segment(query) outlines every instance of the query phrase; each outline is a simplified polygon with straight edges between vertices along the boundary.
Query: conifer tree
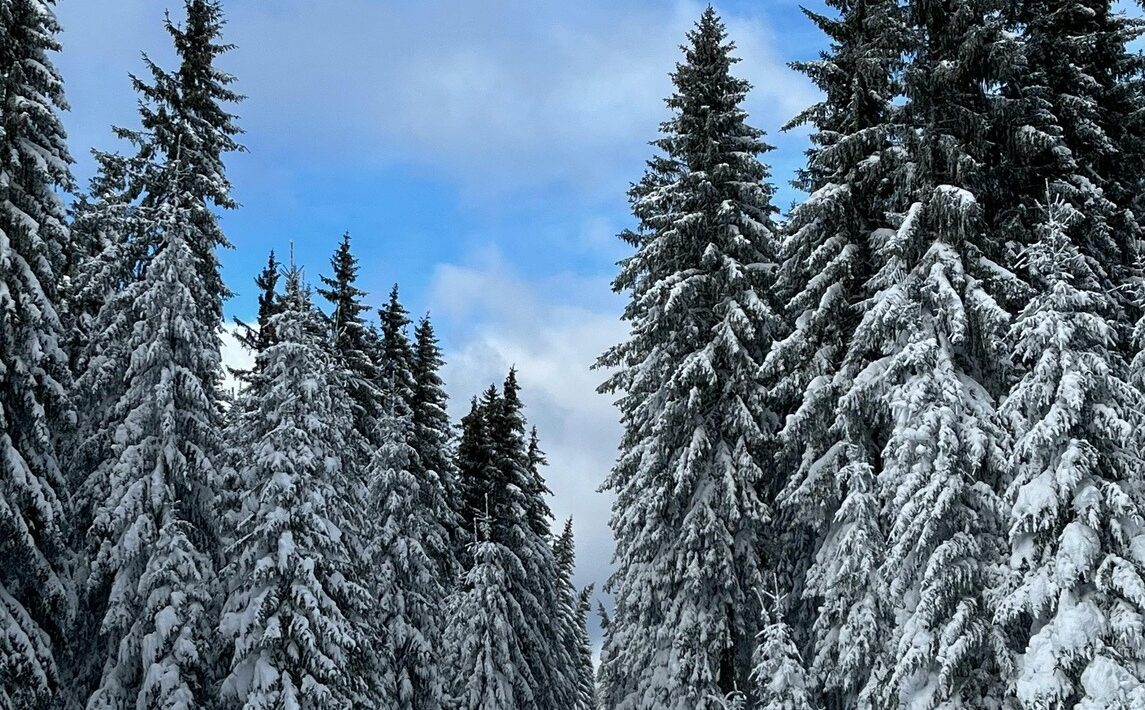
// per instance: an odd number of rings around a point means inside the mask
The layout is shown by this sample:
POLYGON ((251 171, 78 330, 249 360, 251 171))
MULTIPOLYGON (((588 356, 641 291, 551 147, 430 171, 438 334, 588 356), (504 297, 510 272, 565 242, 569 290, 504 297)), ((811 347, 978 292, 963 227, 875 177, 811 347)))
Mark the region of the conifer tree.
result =
POLYGON ((590 584, 577 594, 577 619, 578 641, 575 658, 578 691, 574 707, 578 710, 597 710, 599 705, 596 681, 596 673, 588 627, 588 622, 594 585, 590 584))
POLYGON ((559 604, 559 622, 561 626, 562 642, 574 664, 576 692, 573 704, 569 706, 571 710, 595 710, 595 693, 594 674, 586 627, 590 587, 578 592, 574 587, 572 577, 575 566, 575 548, 572 521, 570 517, 565 523, 562 533, 553 543, 553 553, 557 565, 559 604))
POLYGON ((130 201, 124 195, 130 165, 127 159, 117 154, 92 150, 98 170, 90 182, 87 194, 78 196, 72 207, 71 237, 70 246, 65 255, 65 273, 62 285, 65 311, 62 317, 67 331, 67 349, 71 373, 78 375, 86 370, 86 358, 96 317, 108 295, 120 289, 133 278, 132 265, 139 260, 127 251, 139 240, 129 242, 127 238, 131 214, 130 201))
MULTIPOLYGON (((1009 666, 1008 652, 992 621, 992 589, 998 582, 1002 535, 997 487, 1005 473, 1007 440, 995 410, 996 398, 1005 393, 1007 360, 1003 337, 1009 314, 999 305, 1000 293, 1018 280, 1002 265, 1003 247, 992 240, 987 224, 991 161, 998 148, 988 140, 999 114, 992 91, 1015 52, 993 0, 971 0, 954 8, 915 1, 904 6, 912 41, 903 77, 906 99, 898 119, 901 142, 891 154, 895 229, 872 234, 872 254, 879 268, 868 284, 870 293, 845 358, 858 364, 843 400, 881 428, 875 465, 878 508, 884 519, 886 546, 870 613, 893 612, 871 672, 874 707, 979 707, 997 702, 999 679, 1009 666)), ((855 512, 867 520, 873 500, 863 499, 855 512)))
POLYGON ((79 701, 95 708, 139 703, 153 707, 205 701, 214 650, 212 586, 220 548, 214 498, 221 453, 219 391, 223 287, 215 249, 227 245, 213 209, 233 206, 222 163, 224 153, 237 149, 233 118, 221 105, 239 99, 227 86, 234 80, 212 65, 229 46, 218 43, 222 22, 220 5, 207 0, 188 0, 186 26, 165 23, 180 60, 180 70, 170 74, 147 59, 152 81, 132 79, 140 95, 141 131, 117 130, 136 147, 132 158, 106 158, 102 184, 109 189, 94 198, 111 218, 104 226, 122 231, 105 239, 106 250, 94 258, 93 268, 110 274, 102 283, 115 288, 99 302, 77 387, 84 411, 79 476, 84 478, 79 523, 90 524, 82 571, 87 577, 77 637, 90 645, 69 683, 79 701))
POLYGON ((563 642, 562 626, 558 617, 560 605, 559 585, 560 575, 551 545, 550 511, 542 495, 548 490, 538 468, 543 458, 537 445, 530 446, 525 439, 527 427, 515 371, 511 369, 502 386, 501 394, 488 402, 486 416, 496 479, 492 482, 499 506, 489 506, 494 541, 500 540, 519 560, 526 574, 512 591, 521 606, 528 625, 521 635, 533 682, 533 694, 539 707, 571 707, 576 693, 575 656, 563 642))
MULTIPOLYGON (((527 625, 515 632, 529 664, 530 693, 539 707, 572 707, 577 691, 575 653, 569 648, 559 616, 560 595, 558 563, 551 549, 548 506, 540 496, 546 488, 539 472, 539 447, 531 454, 525 438, 526 426, 515 376, 511 371, 504 384, 504 394, 491 385, 479 400, 473 400, 470 413, 463 419, 458 452, 459 480, 465 502, 467 524, 483 527, 490 540, 507 549, 524 571, 524 576, 512 576, 509 589, 527 625)), ((462 564, 469 570, 475 562, 463 557, 462 564)))
POLYGON ((783 597, 776 593, 770 593, 770 606, 765 605, 764 625, 759 634, 751 678, 754 684, 756 701, 754 707, 760 710, 812 710, 816 707, 812 700, 801 658, 793 640, 792 630, 782 616, 783 597))
POLYGON ((1016 438, 1011 458, 1013 477, 1006 494, 1010 511, 1011 573, 997 616, 1009 630, 1021 660, 1010 691, 1022 707, 1132 707, 1145 696, 1141 667, 1145 657, 1145 562, 1133 550, 1145 542, 1145 512, 1134 482, 1142 467, 1143 396, 1125 380, 1125 362, 1117 346, 1117 329, 1107 318, 1110 296, 1071 236, 1071 226, 1086 230, 1088 223, 1062 196, 1054 196, 1045 209, 1039 240, 1027 250, 1027 268, 1037 293, 1014 322, 1010 332, 1017 356, 1027 370, 1001 409, 1016 438))
POLYGON ((378 365, 382 386, 391 388, 401 396, 408 406, 412 406, 416 385, 413 373, 414 353, 406 330, 411 322, 408 312, 399 300, 398 287, 396 283, 391 290, 387 303, 379 311, 381 330, 381 350, 378 365))
POLYGON ((347 485, 343 472, 347 452, 352 452, 352 415, 346 391, 346 375, 324 346, 325 332, 297 269, 290 270, 280 312, 270 318, 277 341, 259 355, 258 373, 266 380, 257 403, 242 404, 239 425, 248 429, 248 445, 239 477, 246 487, 250 511, 240 524, 224 575, 227 592, 220 630, 234 656, 221 690, 223 702, 249 708, 280 707, 347 707, 366 698, 365 666, 361 659, 368 636, 364 616, 371 599, 359 576, 362 545, 360 504, 364 494, 347 485))
MULTIPOLYGON (((501 540, 499 521, 505 517, 502 513, 501 501, 507 487, 497 484, 499 472, 495 466, 488 418, 490 409, 495 405, 499 395, 495 387, 491 386, 482 394, 482 399, 472 398, 469 411, 460 421, 461 432, 457 450, 458 477, 462 513, 461 526, 472 535, 481 519, 485 518, 491 536, 501 540)), ((462 559, 463 566, 467 568, 464 553, 462 559)))
MULTIPOLYGON (((101 611, 98 656, 104 665, 88 708, 114 708, 129 704, 170 707, 203 703, 207 689, 212 635, 209 619, 217 539, 212 487, 219 448, 216 382, 219 368, 219 323, 213 320, 211 301, 220 299, 199 278, 197 258, 191 247, 191 215, 177 204, 162 203, 140 210, 152 257, 144 266, 140 278, 105 302, 98 319, 102 339, 117 344, 102 356, 89 358, 90 368, 85 377, 105 379, 110 371, 121 371, 124 385, 103 422, 114 429, 110 455, 92 474, 87 490, 103 493, 96 502, 89 538, 92 552, 88 608, 101 611)), ((180 182, 185 170, 177 154, 146 180, 180 182)))
POLYGON ((637 252, 624 260, 613 290, 633 292, 624 316, 631 326, 631 339, 602 355, 599 366, 619 368, 601 390, 622 393, 619 401, 625 432, 619 461, 604 486, 617 495, 611 523, 617 540, 617 569, 606 588, 617 598, 602 659, 601 679, 604 708, 679 710, 716 707, 727 692, 746 687, 758 618, 754 595, 760 579, 761 532, 771 513, 759 493, 775 489, 766 445, 779 422, 766 403, 758 372, 771 341, 783 329, 771 293, 776 251, 768 171, 757 156, 768 149, 739 107, 750 85, 730 75, 733 48, 715 11, 708 8, 690 35, 685 58, 673 75, 676 92, 667 102, 673 113, 656 145, 663 151, 630 195, 640 228, 621 235, 637 252))
POLYGON ((532 676, 521 632, 529 623, 514 592, 526 573, 518 557, 504 546, 490 539, 486 522, 479 527, 471 555, 473 562, 451 603, 446 641, 448 678, 450 686, 450 707, 456 710, 524 710, 543 707, 534 695, 535 680, 532 676))
POLYGON ((376 522, 369 543, 369 565, 371 572, 375 614, 376 661, 379 673, 379 707, 414 710, 429 710, 443 706, 443 686, 440 659, 446 597, 440 567, 429 552, 448 548, 435 510, 422 505, 421 487, 426 483, 414 475, 418 455, 409 442, 414 420, 399 397, 388 393, 379 431, 380 446, 375 452, 365 473, 370 486, 370 511, 376 522))
POLYGON ((330 322, 330 348, 351 375, 352 383, 350 390, 355 414, 355 425, 363 440, 376 447, 380 444, 378 440, 381 397, 378 365, 374 362, 376 350, 372 332, 361 316, 369 308, 361 302, 366 294, 355 285, 358 273, 357 259, 351 252, 349 234, 344 234, 340 246, 331 259, 333 277, 320 277, 326 288, 318 291, 331 305, 330 322))
POLYGON ((277 259, 273 250, 271 250, 266 265, 255 278, 255 284, 258 289, 258 308, 255 327, 237 321, 240 330, 239 335, 240 342, 248 349, 257 354, 266 350, 276 340, 270 322, 271 318, 281 310, 278 282, 282 265, 277 259))
POLYGON ((793 613, 805 628, 795 628, 797 640, 812 649, 810 673, 831 707, 854 707, 869 680, 886 610, 876 605, 877 572, 883 550, 873 466, 878 460, 877 430, 869 412, 844 399, 863 361, 846 358, 872 271, 871 235, 888 227, 888 173, 893 161, 894 106, 906 30, 898 4, 884 0, 861 0, 857 2, 829 2, 837 17, 804 11, 832 42, 818 60, 794 65, 820 86, 825 98, 799 115, 788 127, 806 123, 814 126, 808 164, 799 182, 810 196, 793 210, 788 224, 777 288, 787 301, 787 319, 795 326, 768 354, 764 367, 776 403, 791 412, 780 434, 782 464, 790 473, 779 499, 785 512, 784 539, 791 541, 789 569, 776 569, 807 602, 793 605, 793 613))
POLYGON ((1048 183, 1056 196, 1069 202, 1080 215, 1071 227, 1074 244, 1105 291, 1110 294, 1108 315, 1119 330, 1119 342, 1124 350, 1134 311, 1134 274, 1140 267, 1141 213, 1140 188, 1145 169, 1143 58, 1127 46, 1142 34, 1141 20, 1128 18, 1107 0, 1026 0, 1008 5, 1014 24, 1020 28, 1021 56, 1003 88, 1013 115, 1003 122, 1012 148, 1000 170, 994 191, 1000 204, 997 231, 1026 247, 1039 239, 1044 212, 1042 203, 1048 183))
POLYGON ((272 323, 274 316, 282 311, 282 296, 277 289, 282 267, 273 250, 269 254, 267 264, 254 279, 259 291, 257 321, 253 327, 236 319, 239 342, 256 356, 249 370, 232 370, 241 382, 240 390, 226 411, 224 432, 225 462, 219 485, 218 502, 223 517, 223 538, 225 548, 233 544, 238 524, 250 514, 249 505, 254 502, 247 497, 248 487, 241 479, 240 473, 245 463, 245 456, 252 443, 250 439, 251 431, 244 425, 242 406, 259 407, 263 390, 267 382, 258 369, 260 361, 257 357, 276 342, 272 323))
POLYGON ((59 113, 66 109, 61 79, 50 58, 58 49, 58 25, 49 0, 5 0, 0 3, 0 175, 0 706, 28 708, 47 707, 60 685, 59 667, 70 616, 69 589, 62 573, 69 491, 61 466, 59 445, 72 417, 66 393, 70 385, 58 281, 64 272, 69 240, 65 209, 56 191, 71 188, 70 161, 59 113))
POLYGON ((421 482, 427 506, 438 511, 435 516, 444 528, 447 545, 445 549, 430 552, 437 560, 443 584, 451 588, 458 574, 457 553, 464 543, 462 499, 458 480, 457 465, 453 450, 453 432, 447 409, 448 399, 440 373, 445 362, 429 316, 424 316, 415 329, 412 370, 414 387, 411 409, 412 427, 411 445, 416 453, 416 476, 421 482))

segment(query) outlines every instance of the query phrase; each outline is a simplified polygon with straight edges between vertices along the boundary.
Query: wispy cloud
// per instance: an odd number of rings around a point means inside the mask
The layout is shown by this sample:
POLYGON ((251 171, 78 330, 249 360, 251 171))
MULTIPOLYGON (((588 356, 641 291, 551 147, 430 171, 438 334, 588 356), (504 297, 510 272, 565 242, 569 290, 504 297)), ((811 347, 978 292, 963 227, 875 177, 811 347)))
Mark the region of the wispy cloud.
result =
MULTIPOLYGON (((702 8, 698 3, 682 0, 672 4, 591 0, 575 4, 509 0, 487 3, 448 0, 420 3, 386 3, 363 0, 228 2, 227 39, 240 47, 225 60, 250 98, 241 108, 251 147, 277 157, 288 155, 324 165, 399 165, 456 182, 464 194, 478 198, 556 184, 591 193, 616 194, 635 177, 665 110, 661 101, 671 89, 667 74, 679 57, 679 44, 702 8)), ((73 33, 84 63, 65 60, 68 74, 84 76, 83 86, 97 85, 99 94, 77 91, 72 101, 106 135, 106 123, 131 121, 132 102, 125 72, 139 70, 139 48, 165 57, 165 37, 157 30, 161 13, 153 0, 122 0, 111 4, 61 0, 60 11, 66 26, 102 26, 98 44, 89 31, 73 33)), ((771 31, 760 19, 727 18, 739 48, 741 73, 757 85, 749 106, 758 125, 774 128, 804 106, 813 94, 806 81, 787 68, 774 49, 771 31)))

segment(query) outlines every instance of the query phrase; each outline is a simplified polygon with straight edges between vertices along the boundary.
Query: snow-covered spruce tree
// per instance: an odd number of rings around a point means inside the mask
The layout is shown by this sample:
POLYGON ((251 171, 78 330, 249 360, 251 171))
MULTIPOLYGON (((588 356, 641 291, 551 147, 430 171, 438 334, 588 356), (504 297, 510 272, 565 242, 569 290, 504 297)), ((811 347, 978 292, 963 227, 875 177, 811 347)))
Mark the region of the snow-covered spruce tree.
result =
POLYGON ((336 357, 340 359, 352 378, 350 387, 356 427, 364 441, 375 447, 381 443, 375 438, 380 434, 379 420, 381 403, 379 368, 376 362, 377 347, 373 334, 361 315, 369 309, 362 301, 366 293, 356 286, 358 271, 357 259, 351 252, 349 234, 344 234, 338 249, 331 259, 332 277, 320 277, 326 288, 317 292, 331 304, 329 345, 336 357))
POLYGON ((812 695, 801 658, 794 642, 792 629, 783 617, 783 597, 776 592, 769 594, 769 603, 764 605, 764 625, 759 634, 751 678, 756 699, 753 707, 759 710, 814 710, 817 706, 812 700, 812 695))
MULTIPOLYGON (((100 613, 91 632, 99 636, 95 654, 103 665, 87 703, 89 708, 115 708, 136 704, 148 707, 177 707, 200 704, 207 698, 213 634, 209 617, 217 544, 212 485, 219 446, 216 384, 219 370, 219 322, 213 317, 212 301, 222 299, 199 278, 198 260, 191 246, 192 214, 176 200, 142 208, 137 216, 150 258, 140 266, 140 277, 106 301, 96 322, 101 327, 98 342, 115 343, 100 355, 90 354, 88 376, 107 382, 110 372, 121 372, 123 385, 102 422, 112 428, 110 456, 92 472, 86 492, 98 492, 89 537, 91 557, 86 610, 100 613)), ((177 155, 137 177, 178 196, 186 169, 177 155)))
POLYGON ((861 0, 857 2, 829 2, 837 17, 807 13, 832 42, 818 60, 795 64, 821 88, 825 97, 789 123, 813 125, 808 164, 799 181, 810 196, 793 210, 787 227, 777 288, 787 301, 786 312, 793 331, 774 344, 764 363, 764 375, 777 406, 791 413, 780 433, 786 481, 778 499, 783 509, 782 538, 790 568, 775 570, 804 601, 793 604, 798 643, 810 649, 810 675, 828 707, 854 707, 869 680, 886 610, 876 606, 877 568, 881 562, 882 538, 871 464, 878 461, 877 420, 861 403, 841 400, 863 363, 845 358, 873 267, 869 247, 871 233, 888 228, 888 172, 892 166, 894 103, 905 35, 899 4, 885 0, 861 0))
POLYGON ((444 527, 446 548, 430 552, 436 558, 443 585, 451 589, 459 572, 457 554, 467 538, 462 527, 461 498, 454 453, 452 427, 447 410, 448 398, 440 372, 445 362, 429 316, 424 316, 415 328, 412 361, 414 386, 411 408, 412 422, 411 445, 416 453, 416 476, 425 489, 423 497, 430 509, 441 508, 435 512, 435 519, 444 527))
POLYGON ((602 355, 598 365, 618 369, 601 390, 622 393, 619 404, 625 429, 619 461, 603 487, 617 495, 611 523, 617 540, 617 569, 607 585, 617 600, 602 658, 601 681, 605 709, 697 710, 711 707, 730 690, 746 687, 759 617, 755 592, 760 580, 761 532, 771 513, 759 493, 775 487, 767 443, 779 422, 766 403, 758 372, 767 348, 783 326, 771 301, 776 253, 767 169, 756 157, 767 149, 759 131, 747 126, 741 104, 749 86, 730 74, 732 46, 715 11, 709 8, 690 34, 685 59, 672 76, 677 91, 667 102, 674 113, 656 144, 663 152, 630 194, 640 229, 620 235, 637 249, 623 264, 613 289, 632 292, 624 317, 631 326, 631 339, 602 355))
MULTIPOLYGON (((460 522, 467 539, 471 540, 480 519, 487 517, 486 524, 490 525, 490 533, 500 539, 501 502, 507 487, 498 484, 499 472, 495 466, 488 417, 489 410, 495 405, 499 395, 495 387, 490 386, 479 399, 475 397, 471 400, 469 412, 460 420, 460 435, 457 448, 458 483, 461 515, 460 522)), ((460 551, 459 562, 465 569, 469 567, 468 551, 460 551)))
POLYGON ((528 624, 521 634, 523 650, 529 662, 530 674, 535 684, 532 692, 539 708, 572 707, 575 701, 577 682, 574 655, 564 643, 559 615, 560 601, 560 573, 551 545, 551 513, 544 498, 547 488, 539 470, 543 457, 535 442, 531 447, 525 438, 527 427, 515 371, 511 369, 503 384, 500 396, 492 400, 486 413, 494 467, 497 477, 492 483, 494 487, 505 489, 500 493, 498 509, 490 507, 493 540, 501 542, 518 558, 525 572, 521 586, 512 589, 528 624))
POLYGON ((257 300, 258 308, 255 325, 251 326, 236 319, 236 323, 239 328, 238 337, 243 346, 257 354, 267 349, 275 340, 270 321, 271 317, 281 310, 278 286, 282 264, 277 260, 275 252, 271 249, 266 265, 254 279, 258 292, 257 300))
POLYGON ((277 341, 258 355, 257 371, 264 380, 256 403, 240 403, 240 425, 248 430, 248 445, 238 479, 246 484, 249 514, 241 521, 223 573, 227 594, 219 630, 234 654, 220 693, 224 703, 250 708, 348 708, 366 697, 364 645, 369 637, 365 616, 371 597, 359 576, 364 551, 362 493, 347 485, 344 456, 358 448, 346 439, 354 434, 345 373, 325 347, 325 329, 296 268, 289 271, 280 311, 270 319, 277 341))
POLYGON ((378 707, 413 710, 442 708, 443 685, 440 659, 446 595, 439 566, 429 551, 445 549, 447 544, 435 510, 422 505, 421 482, 415 474, 417 454, 410 443, 413 420, 401 397, 389 392, 385 397, 378 435, 379 445, 365 471, 370 488, 370 516, 374 522, 367 548, 373 598, 374 656, 378 678, 378 707))
POLYGON ((59 668, 70 617, 69 590, 62 573, 69 492, 61 466, 58 444, 70 427, 72 417, 67 395, 70 383, 58 286, 69 244, 65 209, 56 191, 71 187, 70 163, 59 113, 66 108, 60 77, 52 64, 51 53, 58 50, 58 26, 50 2, 42 0, 5 0, 0 3, 0 123, 0 707, 47 708, 60 684, 59 668))
POLYGON ((516 595, 526 573, 517 555, 492 539, 488 521, 481 521, 470 554, 473 563, 451 600, 445 646, 447 652, 446 681, 449 685, 449 707, 453 710, 521 710, 548 707, 539 704, 534 694, 535 682, 531 675, 522 632, 530 624, 516 595))
POLYGON ((1140 269, 1141 188, 1145 167, 1145 95, 1142 91, 1143 58, 1126 46, 1142 33, 1141 20, 1128 18, 1108 0, 1025 0, 1007 5, 1021 34, 1021 59, 1003 89, 1018 120, 1010 119, 1002 125, 1012 133, 1013 154, 1000 173, 995 192, 1003 202, 997 230, 1025 247, 1038 239, 1047 181, 1060 199, 1065 199, 1081 214, 1070 229, 1075 245, 1104 290, 1110 294, 1108 315, 1119 331, 1119 346, 1126 349, 1135 289, 1130 287, 1135 269, 1140 269))
MULTIPOLYGON (((535 427, 530 427, 524 450, 524 474, 523 479, 527 521, 534 535, 542 539, 552 538, 552 512, 545 498, 551 494, 541 470, 548 462, 540 446, 539 436, 535 427)), ((505 448, 515 458, 520 456, 520 445, 527 425, 523 416, 523 404, 520 399, 520 388, 515 367, 510 369, 502 388, 501 403, 504 418, 499 420, 504 426, 503 432, 509 438, 505 448)))
POLYGON ((1145 701, 1145 577, 1145 519, 1141 499, 1132 482, 1141 472, 1145 400, 1125 378, 1126 364, 1116 345, 1117 330, 1105 314, 1113 311, 1100 281, 1071 237, 1071 226, 1089 227, 1083 216, 1058 195, 1045 207, 1040 239, 1027 250, 1026 263, 1036 294, 1010 328, 1014 348, 1026 371, 1000 410, 1016 437, 1011 459, 1013 478, 1006 496, 1010 509, 1011 573, 997 617, 1009 630, 1021 660, 1009 691, 1024 708, 1133 708, 1145 701))
POLYGON ((595 665, 593 660, 592 647, 588 629, 588 623, 594 587, 591 583, 577 593, 577 614, 578 644, 575 655, 577 682, 577 703, 575 707, 595 710, 599 708, 595 665))
POLYGON ((439 583, 448 588, 454 584, 459 571, 455 559, 461 539, 458 520, 452 501, 456 501, 456 482, 455 467, 450 448, 450 424, 446 410, 447 398, 439 372, 443 363, 440 348, 427 318, 415 330, 415 340, 412 344, 407 334, 410 318, 398 297, 398 288, 395 283, 387 302, 379 312, 381 327, 380 344, 375 348, 380 390, 388 395, 395 394, 400 397, 403 407, 411 413, 412 425, 406 432, 407 442, 416 454, 411 461, 411 472, 418 481, 418 493, 421 507, 430 512, 428 520, 432 521, 433 531, 424 541, 425 550, 435 562, 439 573, 439 583))
POLYGON ((284 267, 271 250, 266 266, 254 278, 258 293, 258 309, 255 324, 251 325, 235 318, 236 336, 242 346, 254 355, 254 361, 249 369, 231 370, 239 381, 239 391, 230 394, 232 398, 226 411, 224 433, 225 460, 218 488, 218 506, 221 512, 224 548, 234 543, 238 524, 250 514, 257 502, 247 496, 249 485, 240 478, 254 433, 243 423, 244 406, 258 408, 268 381, 259 370, 261 361, 258 356, 277 342, 272 323, 274 316, 282 311, 283 303, 278 284, 284 267))
POLYGON ((575 566, 575 544, 571 517, 565 523, 562 533, 553 543, 553 551, 558 570, 559 618, 562 634, 562 641, 574 663, 576 678, 576 692, 573 704, 569 706, 570 710, 596 710, 594 671, 588 639, 587 626, 587 615, 591 586, 578 592, 574 587, 572 578, 575 566))
POLYGON ((219 341, 224 291, 215 250, 226 243, 213 209, 233 205, 223 170, 223 154, 236 148, 232 118, 221 105, 239 98, 226 87, 232 80, 212 65, 225 46, 217 43, 222 13, 216 2, 188 0, 185 27, 167 23, 181 63, 176 74, 148 62, 152 83, 136 79, 143 130, 117 132, 135 145, 134 157, 109 161, 109 193, 97 196, 126 233, 107 239, 108 252, 96 256, 97 265, 109 265, 113 292, 100 299, 78 384, 84 469, 75 475, 85 478, 79 509, 91 511, 84 567, 87 577, 76 638, 93 640, 87 656, 103 670, 80 664, 69 684, 79 701, 94 707, 117 707, 122 703, 203 701, 209 655, 214 649, 210 586, 219 549, 214 494, 220 448, 219 341))
POLYGON ((399 299, 398 285, 396 283, 391 290, 387 302, 379 311, 381 334, 380 354, 377 361, 382 388, 390 388, 401 396, 408 406, 412 406, 416 385, 413 372, 413 348, 407 333, 407 329, 411 322, 408 312, 399 299))
POLYGON ((71 210, 71 239, 67 254, 63 284, 64 312, 61 317, 67 330, 66 344, 71 372, 77 375, 85 371, 87 354, 95 320, 103 303, 109 295, 120 289, 133 278, 132 265, 139 260, 126 251, 139 240, 128 241, 131 211, 129 207, 131 200, 124 196, 127 175, 131 167, 127 158, 117 154, 92 150, 98 169, 90 182, 87 194, 78 196, 71 210))
MULTIPOLYGON (((1005 471, 1007 438, 999 423, 994 401, 1004 391, 1006 314, 995 294, 1015 277, 997 264, 998 247, 991 242, 978 196, 989 184, 985 169, 997 148, 986 140, 996 116, 991 88, 1013 49, 991 0, 973 0, 953 6, 912 1, 904 7, 914 41, 904 75, 906 101, 898 121, 902 145, 894 151, 893 198, 900 205, 896 228, 872 234, 872 256, 881 267, 869 282, 871 292, 845 358, 862 364, 842 401, 884 425, 880 455, 875 461, 877 501, 886 531, 886 556, 879 570, 873 609, 893 615, 873 665, 875 707, 935 708, 981 707, 996 701, 1009 660, 1003 639, 994 627, 991 588, 998 582, 1003 537, 1000 500, 995 491, 1005 471)), ((864 520, 873 501, 862 500, 864 520)))
MULTIPOLYGON (((539 472, 539 449, 531 456, 525 437, 526 425, 514 373, 510 373, 503 386, 507 396, 491 385, 462 420, 462 432, 458 449, 459 484, 465 504, 465 524, 487 528, 489 538, 515 556, 525 573, 523 577, 513 577, 510 591, 527 624, 515 631, 529 664, 530 692, 538 708, 574 706, 577 684, 575 657, 564 644, 559 614, 559 571, 551 546, 548 507, 541 497, 545 487, 539 472)), ((465 553, 460 563, 469 570, 474 563, 465 553)))

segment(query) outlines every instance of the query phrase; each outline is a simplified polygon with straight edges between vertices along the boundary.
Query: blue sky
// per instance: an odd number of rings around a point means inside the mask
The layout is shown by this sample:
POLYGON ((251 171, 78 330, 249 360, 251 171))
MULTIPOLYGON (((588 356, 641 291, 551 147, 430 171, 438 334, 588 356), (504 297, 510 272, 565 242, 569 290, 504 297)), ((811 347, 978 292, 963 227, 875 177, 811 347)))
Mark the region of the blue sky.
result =
MULTIPOLYGON (((549 454, 554 513, 577 519, 579 583, 603 582, 613 546, 607 527, 609 499, 595 491, 613 461, 619 430, 609 398, 593 393, 602 376, 587 369, 597 354, 625 334, 618 317, 623 302, 607 287, 624 249, 614 235, 630 223, 624 191, 639 176, 657 130, 684 34, 704 8, 699 2, 618 0, 537 1, 226 0, 226 40, 238 46, 222 61, 248 99, 237 108, 248 152, 227 160, 240 210, 225 215, 223 225, 236 248, 222 255, 227 282, 236 293, 228 313, 245 319, 255 308, 252 280, 271 247, 284 253, 290 240, 312 280, 328 272, 328 257, 348 230, 362 267, 361 284, 378 304, 395 281, 413 313, 431 311, 447 352, 446 382, 459 405, 517 364, 527 405, 549 454)), ((91 176, 90 148, 115 149, 110 125, 137 125, 128 72, 142 72, 141 50, 170 68, 173 56, 161 24, 165 5, 179 19, 182 5, 176 0, 57 0, 65 50, 58 59, 72 109, 65 119, 81 185, 91 176)), ((760 0, 717 3, 743 58, 736 71, 756 86, 746 103, 753 124, 767 131, 777 150, 768 155, 779 192, 776 204, 785 209, 796 195, 787 183, 803 158, 805 132, 779 134, 779 127, 817 96, 812 86, 785 63, 815 56, 824 41, 793 0, 760 0)), ((237 361, 243 355, 230 347, 226 356, 237 361)))

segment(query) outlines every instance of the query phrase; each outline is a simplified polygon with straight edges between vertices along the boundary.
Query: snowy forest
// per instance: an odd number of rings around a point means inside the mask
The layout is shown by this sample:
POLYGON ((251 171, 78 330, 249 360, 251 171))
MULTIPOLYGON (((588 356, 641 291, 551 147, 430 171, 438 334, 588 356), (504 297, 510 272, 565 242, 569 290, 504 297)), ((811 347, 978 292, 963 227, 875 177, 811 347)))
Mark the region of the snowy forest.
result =
POLYGON ((97 176, 80 187, 61 117, 68 108, 54 0, 0 0, 0 709, 361 708, 448 710, 1082 710, 1145 709, 1145 62, 1138 45, 1145 23, 1105 0, 827 0, 828 13, 804 11, 825 38, 820 58, 795 64, 819 89, 819 101, 774 131, 809 129, 811 145, 795 181, 803 198, 780 214, 766 135, 747 115, 735 39, 710 5, 683 41, 646 171, 630 185, 631 222, 614 282, 628 336, 595 361, 601 395, 615 400, 623 437, 613 467, 599 473, 601 495, 612 495, 613 571, 599 588, 574 586, 574 526, 551 513, 543 435, 530 425, 515 368, 450 417, 442 372, 446 357, 430 318, 410 314, 395 287, 374 314, 348 235, 311 281, 284 240, 256 279, 257 320, 229 323, 219 253, 231 247, 222 217, 236 210, 226 159, 244 150, 236 79, 217 64, 230 50, 222 0, 184 0, 164 25, 176 64, 145 59, 131 81, 139 103, 135 126, 109 128, 121 149, 93 151, 97 176), (229 371, 220 356, 224 328, 235 328, 254 365, 229 371), (600 648, 589 638, 592 615, 604 629, 600 648))

